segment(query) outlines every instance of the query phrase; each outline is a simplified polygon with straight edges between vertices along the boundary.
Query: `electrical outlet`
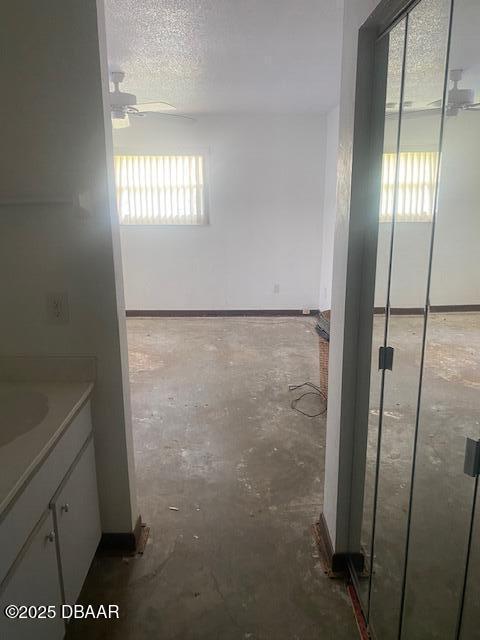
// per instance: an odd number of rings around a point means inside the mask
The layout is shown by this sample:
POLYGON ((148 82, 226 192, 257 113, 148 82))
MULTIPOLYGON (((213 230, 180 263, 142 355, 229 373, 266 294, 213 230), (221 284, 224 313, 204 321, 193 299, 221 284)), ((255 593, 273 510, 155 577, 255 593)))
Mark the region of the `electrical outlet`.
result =
POLYGON ((46 297, 47 318, 50 323, 59 324, 65 324, 69 322, 69 315, 68 294, 65 292, 59 292, 57 293, 48 293, 46 297))
POLYGON ((311 310, 308 308, 304 308, 302 311, 303 315, 309 315, 311 314, 311 310))
POLYGON ((280 284, 276 283, 274 284, 273 293, 275 294, 279 294, 280 292, 280 284))

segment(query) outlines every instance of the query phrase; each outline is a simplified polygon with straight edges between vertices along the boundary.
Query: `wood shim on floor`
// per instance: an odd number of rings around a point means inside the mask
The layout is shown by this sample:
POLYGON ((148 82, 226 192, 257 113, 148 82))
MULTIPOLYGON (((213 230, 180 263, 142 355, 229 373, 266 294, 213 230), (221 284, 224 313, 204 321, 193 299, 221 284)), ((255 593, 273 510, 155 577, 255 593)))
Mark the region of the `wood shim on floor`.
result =
POLYGON ((357 626, 360 636, 361 640, 370 640, 371 636, 368 630, 357 593, 353 584, 349 583, 351 584, 347 584, 347 590, 352 606, 357 626))
POLYGON ((143 522, 141 525, 137 543, 136 553, 142 555, 144 552, 148 539, 150 531, 150 527, 143 522))
POLYGON ((319 554, 319 558, 322 568, 324 572, 329 578, 340 579, 345 579, 345 572, 333 572, 330 565, 330 557, 323 538, 320 531, 320 527, 319 523, 314 523, 312 526, 312 531, 317 547, 319 554))

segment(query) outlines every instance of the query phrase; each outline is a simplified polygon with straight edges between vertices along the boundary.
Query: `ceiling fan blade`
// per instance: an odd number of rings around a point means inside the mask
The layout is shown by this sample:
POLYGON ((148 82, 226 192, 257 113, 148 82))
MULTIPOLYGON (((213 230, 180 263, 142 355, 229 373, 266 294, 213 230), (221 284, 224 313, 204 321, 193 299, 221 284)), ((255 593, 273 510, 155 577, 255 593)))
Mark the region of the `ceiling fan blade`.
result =
POLYGON ((155 112, 159 112, 176 110, 176 107, 167 102, 157 101, 153 101, 151 102, 140 102, 135 105, 136 108, 142 111, 155 112))
POLYGON ((474 103, 467 106, 466 108, 469 110, 478 110, 479 107, 480 109, 480 102, 476 103, 474 103))
MULTIPOLYGON (((410 109, 403 112, 403 118, 412 118, 417 117, 430 116, 436 114, 441 113, 441 108, 432 108, 428 109, 410 109)), ((398 115, 398 113, 387 113, 387 117, 391 118, 398 115)))
POLYGON ((145 111, 147 112, 142 112, 137 115, 151 115, 168 117, 172 118, 176 118, 185 119, 195 122, 197 120, 196 119, 190 116, 179 114, 168 113, 162 112, 151 112, 145 111))
POLYGON ((428 116, 436 114, 441 113, 441 109, 439 108, 431 108, 429 109, 424 109, 412 110, 404 112, 404 117, 409 116, 428 116))
POLYGON ((429 107, 436 107, 441 108, 444 100, 440 99, 438 100, 437 100, 428 104, 429 107))
POLYGON ((135 106, 127 106, 125 109, 127 114, 129 115, 138 116, 143 116, 144 114, 139 111, 135 106))

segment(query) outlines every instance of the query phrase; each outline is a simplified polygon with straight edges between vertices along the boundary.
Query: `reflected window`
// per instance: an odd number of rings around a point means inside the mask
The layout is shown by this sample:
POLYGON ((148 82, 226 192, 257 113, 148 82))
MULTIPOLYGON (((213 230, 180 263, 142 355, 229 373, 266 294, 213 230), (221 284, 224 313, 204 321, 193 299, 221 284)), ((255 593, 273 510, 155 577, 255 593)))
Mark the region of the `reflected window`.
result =
POLYGON ((383 159, 380 222, 392 221, 395 204, 395 197, 397 158, 399 163, 398 174, 398 188, 396 194, 396 220, 400 222, 431 221, 433 217, 437 176, 438 158, 438 152, 401 152, 398 156, 394 153, 384 153, 383 159))

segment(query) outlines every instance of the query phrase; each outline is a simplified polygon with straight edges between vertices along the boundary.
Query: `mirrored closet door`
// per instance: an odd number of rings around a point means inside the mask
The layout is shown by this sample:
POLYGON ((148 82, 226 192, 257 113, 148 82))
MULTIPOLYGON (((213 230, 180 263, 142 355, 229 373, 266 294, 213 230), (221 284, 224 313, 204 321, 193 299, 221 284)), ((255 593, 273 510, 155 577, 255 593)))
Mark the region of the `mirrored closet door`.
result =
POLYGON ((362 536, 365 570, 357 582, 364 611, 375 637, 383 639, 480 639, 480 517, 477 512, 478 470, 472 466, 480 438, 480 280, 479 275, 480 207, 478 203, 480 120, 480 52, 477 29, 480 24, 480 3, 476 0, 420 0, 390 29, 379 49, 388 55, 384 117, 377 124, 383 131, 382 174, 379 205, 369 409, 362 536))

